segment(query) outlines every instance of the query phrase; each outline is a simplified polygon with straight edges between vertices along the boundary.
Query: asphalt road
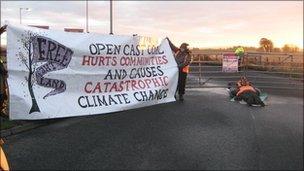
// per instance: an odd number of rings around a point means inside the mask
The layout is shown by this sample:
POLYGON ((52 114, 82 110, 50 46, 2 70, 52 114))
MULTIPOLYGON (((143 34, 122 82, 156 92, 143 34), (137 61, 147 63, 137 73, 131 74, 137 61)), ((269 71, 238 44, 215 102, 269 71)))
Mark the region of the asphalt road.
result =
POLYGON ((186 99, 183 103, 176 102, 104 115, 63 119, 59 119, 54 123, 7 138, 4 148, 12 169, 109 169, 188 169, 192 170, 197 169, 228 169, 237 170, 258 169, 303 170, 303 98, 274 95, 270 94, 265 108, 251 107, 228 101, 226 91, 222 89, 193 89, 187 91, 186 99))

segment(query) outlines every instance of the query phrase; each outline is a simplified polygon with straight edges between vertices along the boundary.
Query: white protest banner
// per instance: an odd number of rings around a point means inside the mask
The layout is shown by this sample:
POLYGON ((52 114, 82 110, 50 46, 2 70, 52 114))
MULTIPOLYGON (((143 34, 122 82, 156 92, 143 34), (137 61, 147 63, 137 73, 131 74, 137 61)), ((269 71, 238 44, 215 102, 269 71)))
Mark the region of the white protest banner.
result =
POLYGON ((10 119, 28 119, 30 120, 67 117, 100 114, 126 110, 136 108, 175 101, 174 95, 176 90, 178 75, 177 65, 167 40, 162 40, 155 38, 136 36, 126 36, 106 35, 91 33, 75 33, 51 30, 22 26, 15 26, 9 25, 7 29, 7 56, 9 95, 9 103, 10 119))
POLYGON ((227 54, 223 54, 222 63, 222 72, 238 72, 238 57, 233 53, 225 53, 227 54))

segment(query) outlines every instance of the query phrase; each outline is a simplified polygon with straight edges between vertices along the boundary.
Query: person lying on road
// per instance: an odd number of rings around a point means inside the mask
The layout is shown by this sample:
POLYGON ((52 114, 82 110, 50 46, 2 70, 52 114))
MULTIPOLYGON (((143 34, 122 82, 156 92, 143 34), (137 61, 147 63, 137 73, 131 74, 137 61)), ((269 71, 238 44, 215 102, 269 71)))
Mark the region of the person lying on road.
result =
POLYGON ((241 77, 241 78, 236 84, 236 88, 233 88, 229 87, 228 90, 229 88, 230 97, 235 99, 237 101, 244 101, 250 106, 255 105, 259 105, 263 107, 265 106, 264 102, 260 99, 259 95, 261 94, 260 90, 256 88, 248 81, 246 77, 241 77))

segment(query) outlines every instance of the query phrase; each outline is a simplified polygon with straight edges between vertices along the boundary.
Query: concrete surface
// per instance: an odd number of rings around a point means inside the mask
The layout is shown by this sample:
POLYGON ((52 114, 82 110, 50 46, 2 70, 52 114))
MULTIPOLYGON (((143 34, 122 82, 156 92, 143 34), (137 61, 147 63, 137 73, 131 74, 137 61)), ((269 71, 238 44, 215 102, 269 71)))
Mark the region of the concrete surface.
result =
POLYGON ((131 169, 189 169, 214 169, 219 170, 223 169, 242 170, 255 169, 267 170, 271 169, 290 170, 303 170, 303 98, 296 96, 285 96, 278 93, 270 94, 267 102, 268 106, 264 108, 252 107, 229 101, 225 89, 187 89, 186 102, 176 102, 104 115, 63 119, 49 125, 8 137, 4 146, 11 168, 15 170, 26 169, 131 169))

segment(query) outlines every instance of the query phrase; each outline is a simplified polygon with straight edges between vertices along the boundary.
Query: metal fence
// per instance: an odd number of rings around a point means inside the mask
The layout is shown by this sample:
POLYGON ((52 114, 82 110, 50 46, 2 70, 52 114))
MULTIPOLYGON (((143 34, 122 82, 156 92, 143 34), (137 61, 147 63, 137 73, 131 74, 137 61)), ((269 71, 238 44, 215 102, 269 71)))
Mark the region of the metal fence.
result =
POLYGON ((190 66, 190 71, 187 82, 187 88, 199 87, 206 88, 223 87, 227 87, 227 84, 231 82, 235 82, 242 76, 246 76, 249 80, 251 82, 258 87, 262 88, 281 89, 303 89, 303 53, 295 53, 291 54, 287 53, 274 53, 252 52, 246 52, 241 63, 239 72, 231 73, 222 72, 222 58, 223 54, 232 52, 226 51, 200 51, 198 52, 193 52, 193 60, 190 66))

